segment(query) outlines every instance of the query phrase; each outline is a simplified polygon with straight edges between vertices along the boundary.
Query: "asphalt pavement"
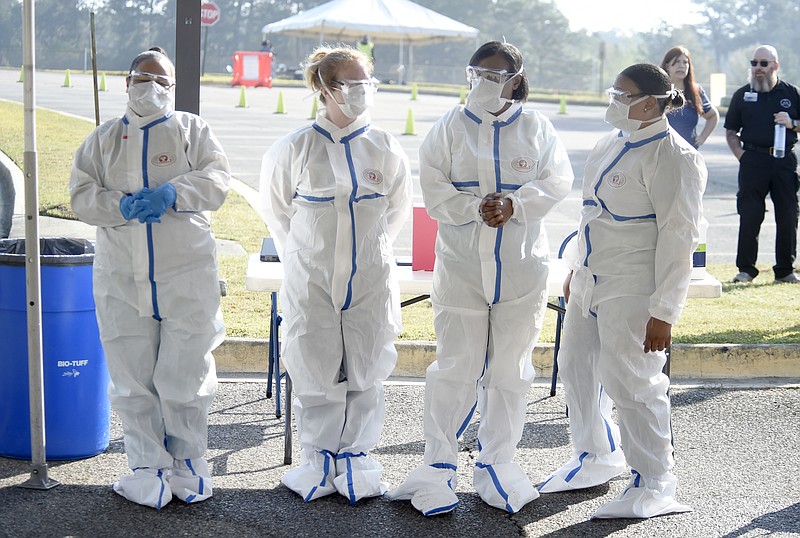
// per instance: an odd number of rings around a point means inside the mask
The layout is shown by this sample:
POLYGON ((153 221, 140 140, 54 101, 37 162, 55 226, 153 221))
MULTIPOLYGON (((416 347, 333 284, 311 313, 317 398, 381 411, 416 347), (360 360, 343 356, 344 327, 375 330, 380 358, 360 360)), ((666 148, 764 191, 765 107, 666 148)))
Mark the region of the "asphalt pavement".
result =
MULTIPOLYGON (((62 484, 46 492, 18 487, 30 476, 29 462, 0 458, 0 538, 75 536, 97 537, 202 536, 227 537, 287 536, 340 537, 405 536, 654 537, 714 537, 797 536, 800 532, 800 466, 797 454, 800 443, 800 389, 796 386, 717 387, 674 386, 672 396, 679 499, 695 508, 692 513, 659 517, 648 520, 590 520, 595 510, 625 488, 627 477, 616 478, 606 485, 578 492, 543 495, 514 515, 486 506, 472 489, 472 470, 476 455, 477 424, 471 424, 464 433, 460 447, 457 493, 461 503, 453 513, 425 519, 407 502, 392 502, 385 498, 366 499, 351 507, 345 498, 336 494, 308 503, 279 483, 288 466, 283 465, 283 420, 275 418, 273 402, 264 398, 264 380, 239 380, 221 384, 210 417, 208 457, 213 471, 214 497, 200 504, 185 506, 177 499, 159 511, 130 503, 112 491, 110 484, 127 469, 120 424, 113 414, 109 449, 100 455, 82 460, 50 463, 49 476, 62 484)), ((387 419, 381 440, 372 454, 384 467, 384 480, 395 486, 423 459, 422 418, 424 384, 416 383, 391 384, 386 387, 387 419)), ((549 399, 547 386, 535 384, 530 391, 527 420, 516 458, 534 482, 539 482, 569 458, 570 450, 563 391, 549 399)))

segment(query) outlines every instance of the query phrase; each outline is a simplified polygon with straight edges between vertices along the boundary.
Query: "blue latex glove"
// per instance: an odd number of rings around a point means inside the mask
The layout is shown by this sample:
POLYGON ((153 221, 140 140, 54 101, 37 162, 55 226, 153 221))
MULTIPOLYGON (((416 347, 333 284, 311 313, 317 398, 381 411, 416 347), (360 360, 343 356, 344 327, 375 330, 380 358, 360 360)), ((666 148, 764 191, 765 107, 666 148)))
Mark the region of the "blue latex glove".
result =
POLYGON ((160 222, 160 218, 167 210, 175 204, 177 195, 174 186, 170 183, 165 183, 152 190, 147 188, 142 189, 135 195, 134 208, 139 209, 138 218, 140 222, 160 222))
POLYGON ((127 220, 131 220, 135 218, 140 218, 142 211, 144 208, 135 204, 139 199, 139 192, 135 195, 127 194, 120 199, 120 211, 123 217, 127 220))
POLYGON ((138 219, 140 223, 161 223, 160 218, 154 216, 151 204, 142 199, 139 199, 134 201, 133 205, 138 219))

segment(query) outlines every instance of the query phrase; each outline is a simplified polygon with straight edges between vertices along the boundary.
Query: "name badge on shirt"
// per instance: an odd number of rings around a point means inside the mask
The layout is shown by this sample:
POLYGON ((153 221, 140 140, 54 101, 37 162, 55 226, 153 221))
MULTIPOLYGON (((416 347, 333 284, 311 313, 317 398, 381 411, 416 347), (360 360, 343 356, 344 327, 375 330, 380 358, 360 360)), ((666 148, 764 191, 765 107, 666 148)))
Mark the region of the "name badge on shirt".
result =
POLYGON ((757 102, 758 98, 758 93, 756 92, 745 92, 744 95, 744 101, 747 102, 757 102))

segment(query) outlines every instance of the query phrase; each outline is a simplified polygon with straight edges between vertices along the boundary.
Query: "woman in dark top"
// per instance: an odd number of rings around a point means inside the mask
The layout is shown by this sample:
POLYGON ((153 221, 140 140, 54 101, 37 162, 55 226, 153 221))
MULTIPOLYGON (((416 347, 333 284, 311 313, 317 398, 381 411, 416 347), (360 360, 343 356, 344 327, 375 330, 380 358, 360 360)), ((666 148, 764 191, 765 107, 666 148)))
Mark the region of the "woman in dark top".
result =
POLYGON ((713 131, 719 120, 719 112, 711 103, 702 87, 695 82, 694 69, 690 53, 684 46, 675 46, 666 53, 661 63, 661 67, 669 74, 670 78, 676 89, 682 90, 687 101, 684 107, 670 111, 667 115, 670 126, 674 129, 686 140, 696 148, 699 148, 713 131), (701 115, 705 120, 705 125, 698 136, 696 129, 698 120, 701 115))

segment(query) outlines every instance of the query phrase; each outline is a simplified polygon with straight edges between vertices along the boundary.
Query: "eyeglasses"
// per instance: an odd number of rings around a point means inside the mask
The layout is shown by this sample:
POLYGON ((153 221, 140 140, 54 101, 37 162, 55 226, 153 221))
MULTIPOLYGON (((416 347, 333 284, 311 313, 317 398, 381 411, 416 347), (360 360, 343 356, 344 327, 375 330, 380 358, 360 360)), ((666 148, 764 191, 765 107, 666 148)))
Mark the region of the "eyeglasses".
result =
POLYGON ((634 98, 643 96, 648 94, 641 93, 633 94, 621 90, 611 87, 605 90, 609 97, 609 102, 613 99, 621 102, 625 104, 630 104, 634 98))
POLYGON ((368 79, 358 80, 350 80, 332 81, 333 83, 338 85, 340 90, 343 94, 347 94, 352 89, 360 86, 367 90, 371 90, 372 92, 376 92, 378 88, 379 80, 373 77, 368 79))
POLYGON ((131 71, 128 76, 131 84, 154 82, 166 88, 170 88, 175 85, 175 81, 174 77, 146 72, 131 71))
POLYGON ((470 83, 481 78, 499 84, 504 84, 514 77, 518 75, 522 72, 522 68, 517 72, 511 73, 506 70, 501 70, 479 67, 470 65, 466 67, 466 77, 468 82, 470 83))
POLYGON ((759 65, 762 67, 766 67, 771 63, 774 61, 770 60, 751 60, 749 64, 753 67, 757 67, 755 66, 759 65))

